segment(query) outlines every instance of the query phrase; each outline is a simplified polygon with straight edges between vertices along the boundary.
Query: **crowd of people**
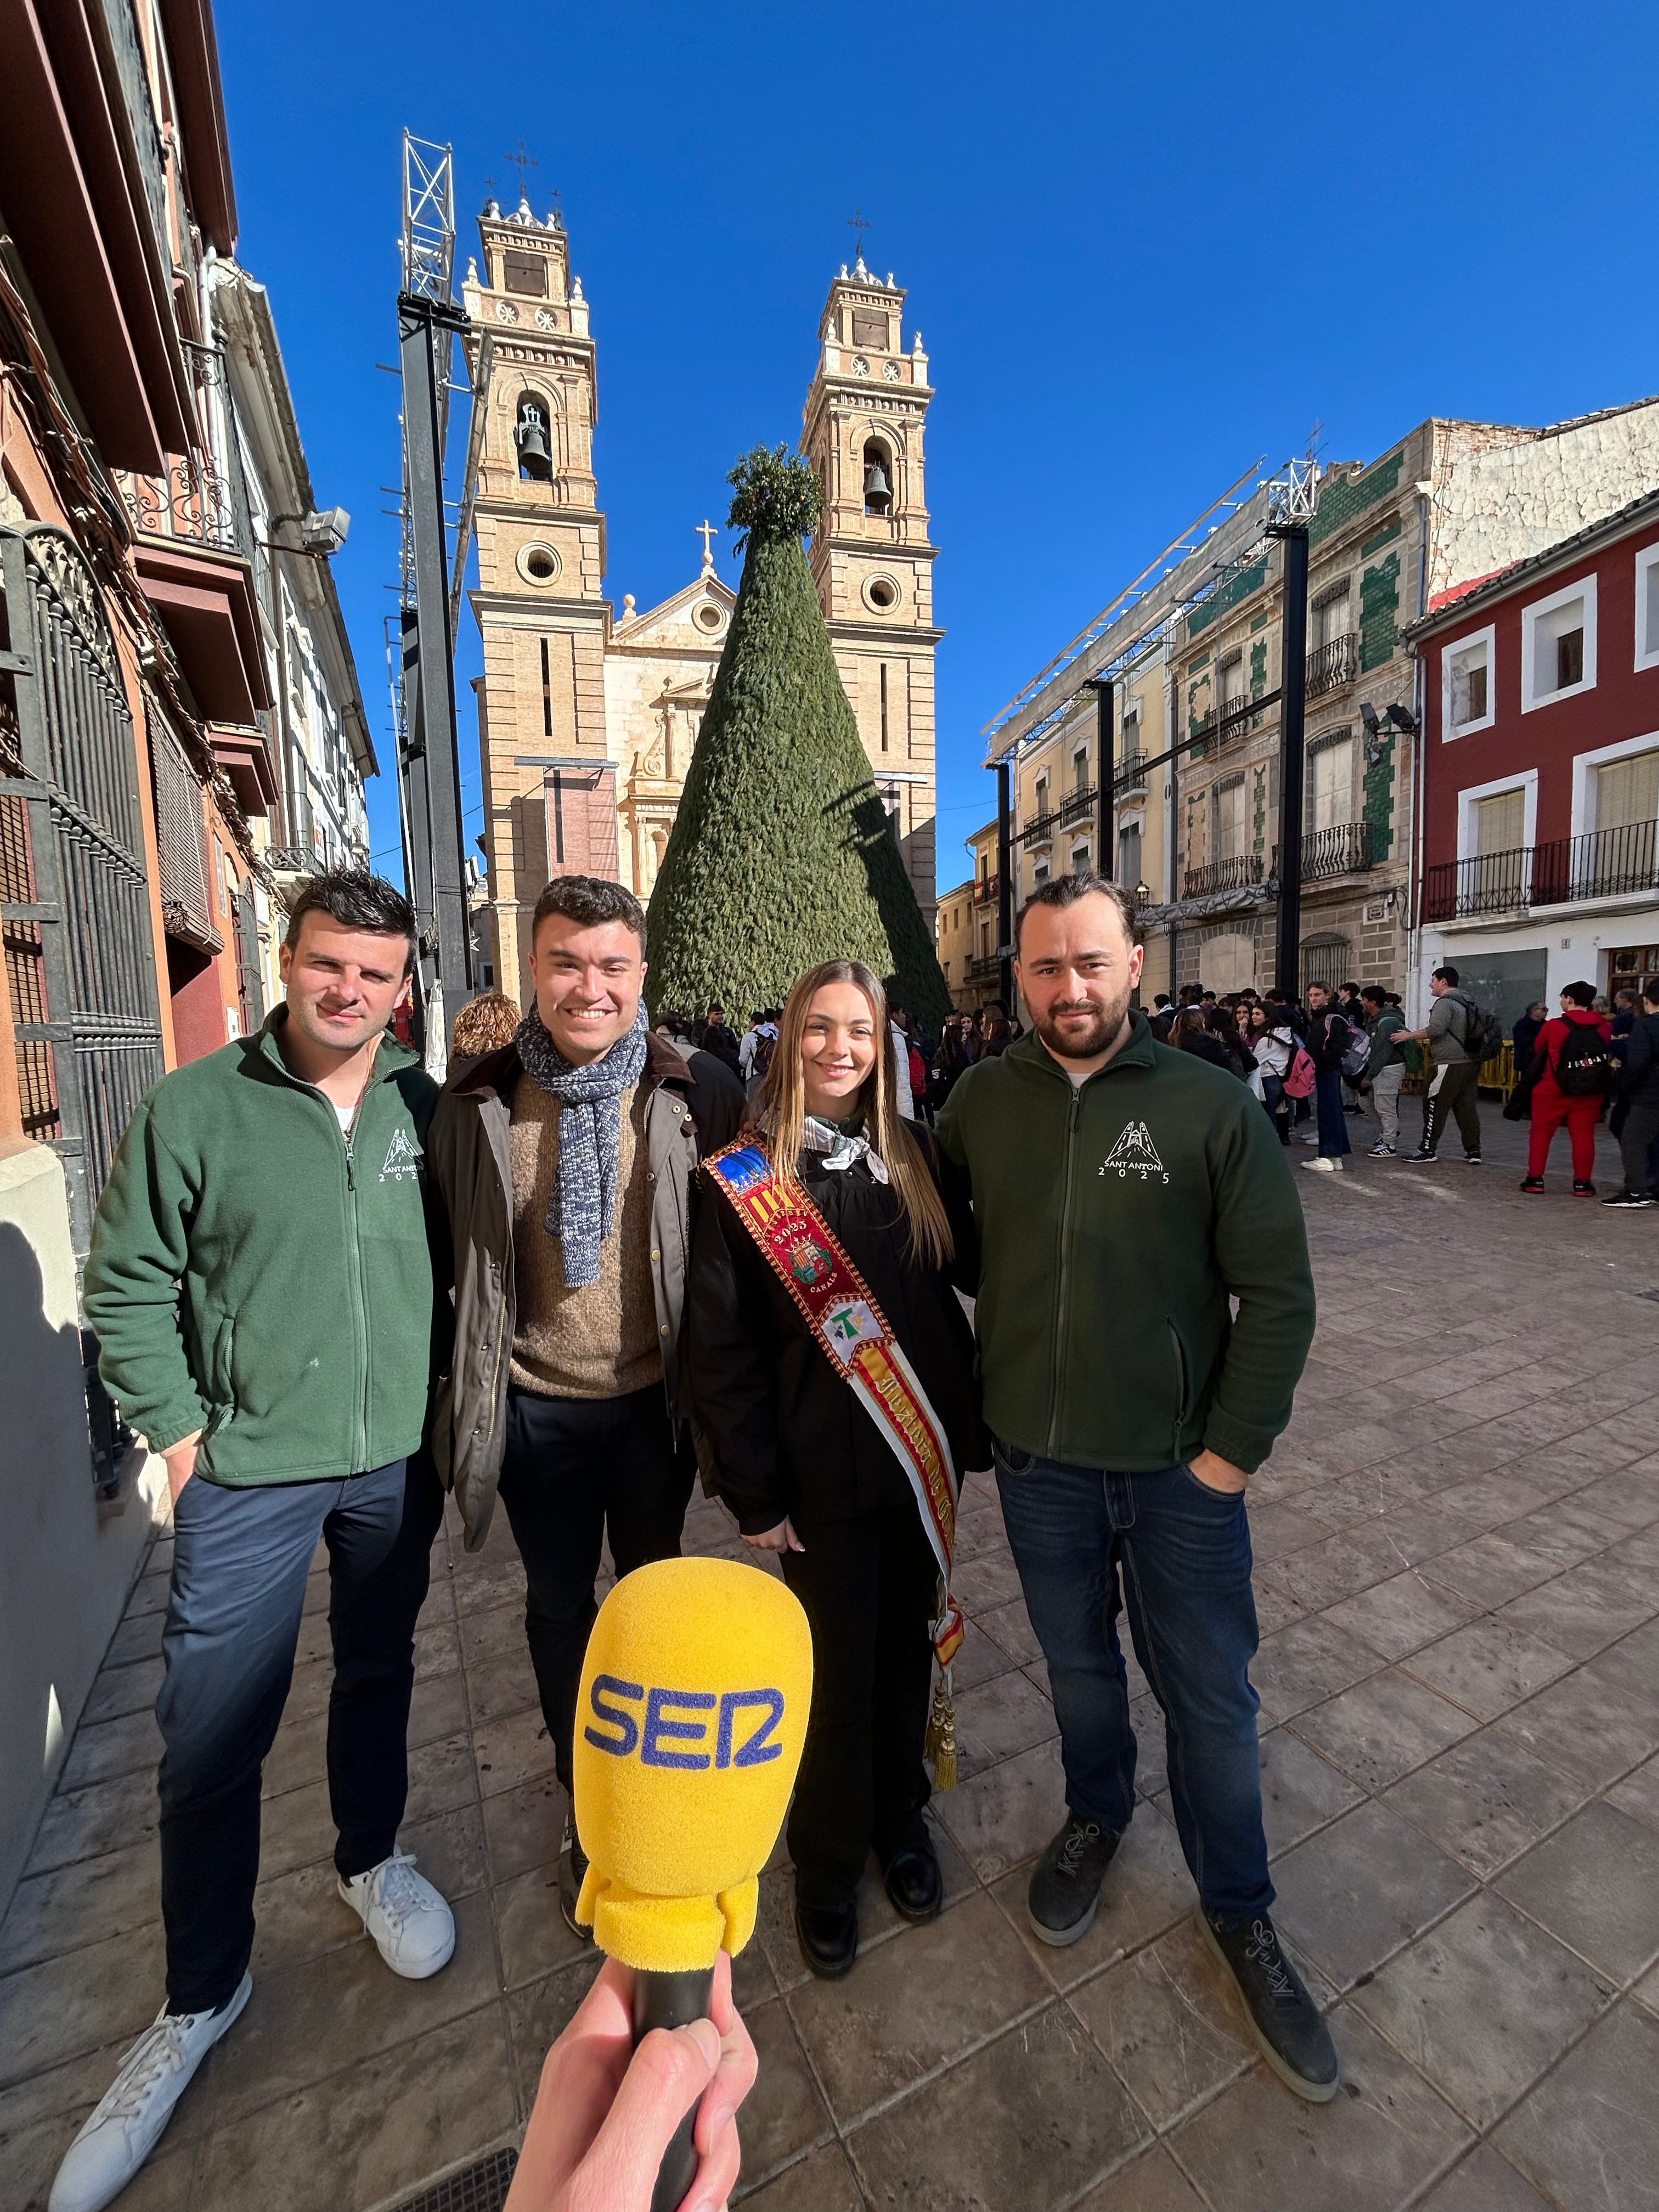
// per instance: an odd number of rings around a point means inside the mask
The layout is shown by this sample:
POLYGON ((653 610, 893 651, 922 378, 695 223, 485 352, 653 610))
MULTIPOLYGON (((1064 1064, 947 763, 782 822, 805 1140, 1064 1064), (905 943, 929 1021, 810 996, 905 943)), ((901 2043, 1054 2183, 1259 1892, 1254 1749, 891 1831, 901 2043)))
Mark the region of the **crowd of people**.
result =
MULTIPOLYGON (((1087 873, 1045 884, 1018 915, 1016 969, 1029 1030, 995 1008, 930 1042, 857 962, 817 964, 738 1040, 714 1006, 696 1038, 645 1013, 645 915, 622 884, 580 876, 550 883, 533 912, 528 1012, 483 1001, 465 1013, 441 1092, 391 1030, 410 986, 415 916, 392 884, 344 872, 313 878, 293 898, 281 961, 285 995, 258 1032, 165 1076, 134 1115, 99 1204, 84 1291, 109 1391, 166 1464, 174 1551, 158 1705, 165 2002, 63 2158, 52 2212, 99 2212, 139 2170, 199 2066, 250 2001, 262 1771, 286 1700, 314 1553, 326 1547, 334 1669, 326 1747, 337 1890, 393 1974, 416 1980, 442 1971, 457 1943, 450 1905, 402 1847, 414 1638, 447 1492, 476 1550, 501 1506, 525 1569, 526 1662, 568 1794, 580 1674, 605 1543, 619 1574, 678 1553, 696 1479, 798 1592, 814 1633, 813 1697, 787 1835, 802 1960, 824 1978, 856 1967, 860 1882, 872 1853, 894 1911, 920 1923, 939 1913, 945 1885, 924 1807, 953 1763, 950 1670, 963 1632, 951 1592, 957 1498, 966 1474, 991 1468, 1060 1723, 1065 1814, 1026 1885, 1034 1937, 1069 1946, 1091 1924, 1134 1804, 1135 1751, 1120 1620, 1164 1709, 1175 1821, 1197 1893, 1199 1931, 1233 1981, 1267 2063, 1302 2098, 1336 2094, 1338 2052, 1273 1924, 1249 1662, 1257 1644, 1245 1491, 1290 1416, 1314 1328, 1314 1293, 1301 1210, 1272 1123, 1244 1091, 1201 1000, 1170 1053, 1135 1005, 1144 956, 1130 900, 1087 873)), ((720 2203, 738 2171, 733 2112, 754 2067, 722 1978, 711 2032, 684 2043, 675 2078, 700 2104, 696 2204, 720 2203)), ((586 1936, 596 1875, 572 1819, 558 1858, 558 1905, 586 1936)), ((526 2179, 587 2155, 543 2098, 526 2142, 526 2179)), ((605 2042, 626 2002, 608 1971, 582 2033, 605 2042)), ((629 2063, 613 2036, 606 2064, 618 2104, 653 2040, 629 2063)), ((556 2045, 544 2078, 556 2103, 581 2054, 556 2045)), ((1291 1054, 1280 1089, 1294 1100, 1300 1032, 1265 1008, 1291 1054)))
MULTIPOLYGON (((1407 1029, 1401 994, 1377 985, 1310 983, 1303 999, 1250 988, 1219 994, 1194 983, 1156 996, 1151 1027, 1159 1040, 1232 1073, 1260 1100, 1285 1147, 1298 1140, 1316 1149, 1305 1169, 1339 1173, 1353 1149, 1347 1122, 1370 1109, 1379 1123, 1370 1157, 1435 1164, 1449 1126, 1456 1128, 1466 1164, 1482 1164, 1479 1101, 1480 1073, 1506 1042, 1496 1021, 1460 983, 1459 970, 1447 964, 1432 971, 1429 1015, 1421 1029, 1407 1029), (1401 1152, 1401 1099, 1420 1097, 1422 1121, 1416 1146, 1401 1152)), ((1507 1118, 1530 1120, 1525 1194, 1542 1195, 1553 1139, 1563 1127, 1569 1135, 1574 1195, 1594 1197, 1595 1134, 1604 1115, 1621 1149, 1622 1183, 1601 1202, 1618 1210, 1642 1210, 1659 1204, 1659 980, 1616 992, 1611 1010, 1589 981, 1567 986, 1553 1018, 1542 1001, 1532 1003, 1511 1029, 1513 1076, 1503 1110, 1507 1118)))

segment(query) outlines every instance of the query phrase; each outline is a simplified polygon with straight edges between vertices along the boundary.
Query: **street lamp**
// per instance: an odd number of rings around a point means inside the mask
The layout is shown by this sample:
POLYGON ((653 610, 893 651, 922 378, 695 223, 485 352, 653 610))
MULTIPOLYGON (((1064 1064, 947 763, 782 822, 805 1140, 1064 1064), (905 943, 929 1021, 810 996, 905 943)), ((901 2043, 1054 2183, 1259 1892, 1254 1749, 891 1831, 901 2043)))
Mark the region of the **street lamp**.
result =
POLYGON ((290 514, 271 517, 270 527, 273 532, 283 523, 298 522, 301 544, 297 547, 280 545, 270 540, 271 550, 301 553, 315 557, 330 558, 342 548, 348 538, 350 519, 347 510, 338 507, 325 510, 311 510, 302 514, 290 514))
POLYGON ((1381 718, 1370 702, 1361 702, 1359 712, 1366 734, 1366 757, 1368 764, 1375 766, 1382 758, 1385 742, 1385 724, 1404 735, 1413 735, 1418 728, 1417 720, 1408 709, 1398 704, 1389 703, 1381 718))

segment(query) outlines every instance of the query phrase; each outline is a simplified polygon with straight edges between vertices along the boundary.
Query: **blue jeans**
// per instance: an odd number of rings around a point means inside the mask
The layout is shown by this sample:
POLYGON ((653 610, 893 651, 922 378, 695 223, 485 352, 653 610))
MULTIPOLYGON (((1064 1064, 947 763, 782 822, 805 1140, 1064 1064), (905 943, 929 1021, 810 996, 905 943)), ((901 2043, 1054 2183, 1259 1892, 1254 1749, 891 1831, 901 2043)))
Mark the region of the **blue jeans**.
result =
POLYGON ((1340 1069, 1317 1073, 1316 1079, 1316 1094, 1318 1138, 1316 1157, 1340 1157, 1352 1152, 1342 1097, 1340 1069))
POLYGON ((1070 1809, 1114 1833, 1126 1829, 1133 1811, 1136 1750, 1116 1618, 1126 1608, 1135 1653, 1164 1714, 1171 1803, 1184 1855, 1206 1908, 1230 1918, 1266 1911, 1273 1900, 1261 1813, 1256 1698, 1247 1673, 1258 1641, 1245 1501, 1205 1486, 1182 1465, 1148 1474, 1106 1474, 1036 1457, 998 1442, 995 1468, 1004 1516, 1031 1622, 1048 1665, 1070 1809))
POLYGON ((155 1711, 164 1745, 160 1772, 161 1881, 169 2007, 175 2014, 217 2008, 234 1995, 252 1954, 259 1852, 262 1764, 275 1738, 290 1683, 309 1571, 319 1538, 329 1546, 333 1672, 327 1735, 327 1767, 338 1872, 349 1877, 375 1866, 393 1850, 407 1794, 406 1738, 413 1675, 413 1631, 428 1589, 430 1549, 442 1513, 442 1492, 425 1454, 345 1479, 236 1489, 194 1475, 174 1504, 174 1563, 163 1644, 165 1674, 155 1711))

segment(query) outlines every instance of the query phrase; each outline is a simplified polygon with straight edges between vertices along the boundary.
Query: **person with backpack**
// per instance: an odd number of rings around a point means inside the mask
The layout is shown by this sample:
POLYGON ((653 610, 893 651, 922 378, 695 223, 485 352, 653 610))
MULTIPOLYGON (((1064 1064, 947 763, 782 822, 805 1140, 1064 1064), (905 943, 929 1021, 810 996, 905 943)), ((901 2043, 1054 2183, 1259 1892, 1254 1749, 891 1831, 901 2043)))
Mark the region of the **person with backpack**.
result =
POLYGON ((1415 1041, 1426 1045, 1433 1071, 1427 1094, 1423 1144, 1409 1158, 1412 1164, 1434 1164, 1448 1118, 1455 1118, 1463 1144, 1466 1164, 1482 1164, 1478 1108, 1479 1068, 1501 1040, 1500 1026, 1458 988, 1458 969, 1448 964, 1436 969, 1429 980, 1433 1005, 1424 1029, 1396 1035, 1396 1045, 1415 1041))
POLYGON ((1310 983, 1307 993, 1310 1019, 1307 1048, 1315 1066, 1317 1148, 1314 1159, 1302 1163, 1305 1168, 1322 1172, 1342 1172, 1342 1160, 1352 1150, 1346 1129, 1341 1090, 1342 1070, 1354 1038, 1351 1025, 1336 1008, 1331 992, 1323 984, 1310 983))
POLYGON ((1275 1025, 1273 1016, 1284 1011, 1258 1000, 1249 1006, 1246 1042, 1253 1052, 1261 1080, 1261 1097, 1283 1147, 1291 1144, 1290 1127, 1291 1103, 1284 1086, 1298 1051, 1304 1062, 1308 1057, 1288 1025, 1275 1025))
POLYGON ((1561 1015, 1546 1024, 1539 1039, 1537 1055, 1528 1078, 1532 1111, 1527 1174, 1520 1187, 1526 1194, 1541 1194, 1545 1189, 1544 1172, 1554 1134, 1565 1122, 1570 1135, 1575 1196, 1595 1196, 1593 1176, 1596 1127, 1607 1104, 1615 1071, 1609 1018, 1594 1011, 1596 992, 1593 984, 1580 981, 1567 986, 1560 994, 1561 1015))
POLYGON ((1650 976, 1643 988, 1642 1006, 1629 1034, 1609 1127, 1620 1144, 1624 1173, 1620 1189, 1601 1202, 1607 1206, 1630 1209, 1659 1205, 1659 1180, 1654 1173, 1656 1153, 1659 1152, 1659 978, 1650 976))
POLYGON ((741 1042, 739 1073, 750 1102, 757 1097, 769 1069, 777 1042, 776 1016, 770 1009, 759 1009, 754 1013, 751 1027, 741 1042))
POLYGON ((1400 1088, 1407 1071, 1405 1055, 1395 1040, 1405 1027, 1403 1016, 1382 986, 1367 986, 1361 994, 1370 1047, 1365 1076, 1379 1119, 1379 1139, 1370 1150, 1372 1158, 1395 1157, 1398 1145, 1400 1088))

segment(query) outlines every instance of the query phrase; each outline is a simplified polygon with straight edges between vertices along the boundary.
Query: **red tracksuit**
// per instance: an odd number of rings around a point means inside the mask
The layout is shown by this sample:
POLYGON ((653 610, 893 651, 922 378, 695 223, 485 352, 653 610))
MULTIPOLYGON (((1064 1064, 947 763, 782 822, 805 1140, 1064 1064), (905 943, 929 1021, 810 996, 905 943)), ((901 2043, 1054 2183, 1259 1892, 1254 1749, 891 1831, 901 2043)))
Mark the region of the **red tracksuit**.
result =
POLYGON ((1595 1026, 1605 1042, 1612 1037, 1610 1020, 1587 1009, 1575 1009, 1570 1015, 1555 1018, 1545 1024, 1538 1037, 1538 1048, 1546 1052, 1550 1065, 1532 1091, 1528 1160, 1528 1176, 1542 1176, 1555 1132, 1565 1122, 1569 1131, 1574 1181, 1586 1183, 1593 1179, 1595 1131, 1607 1102, 1603 1096, 1569 1097, 1558 1087, 1553 1073, 1570 1024, 1595 1026))

